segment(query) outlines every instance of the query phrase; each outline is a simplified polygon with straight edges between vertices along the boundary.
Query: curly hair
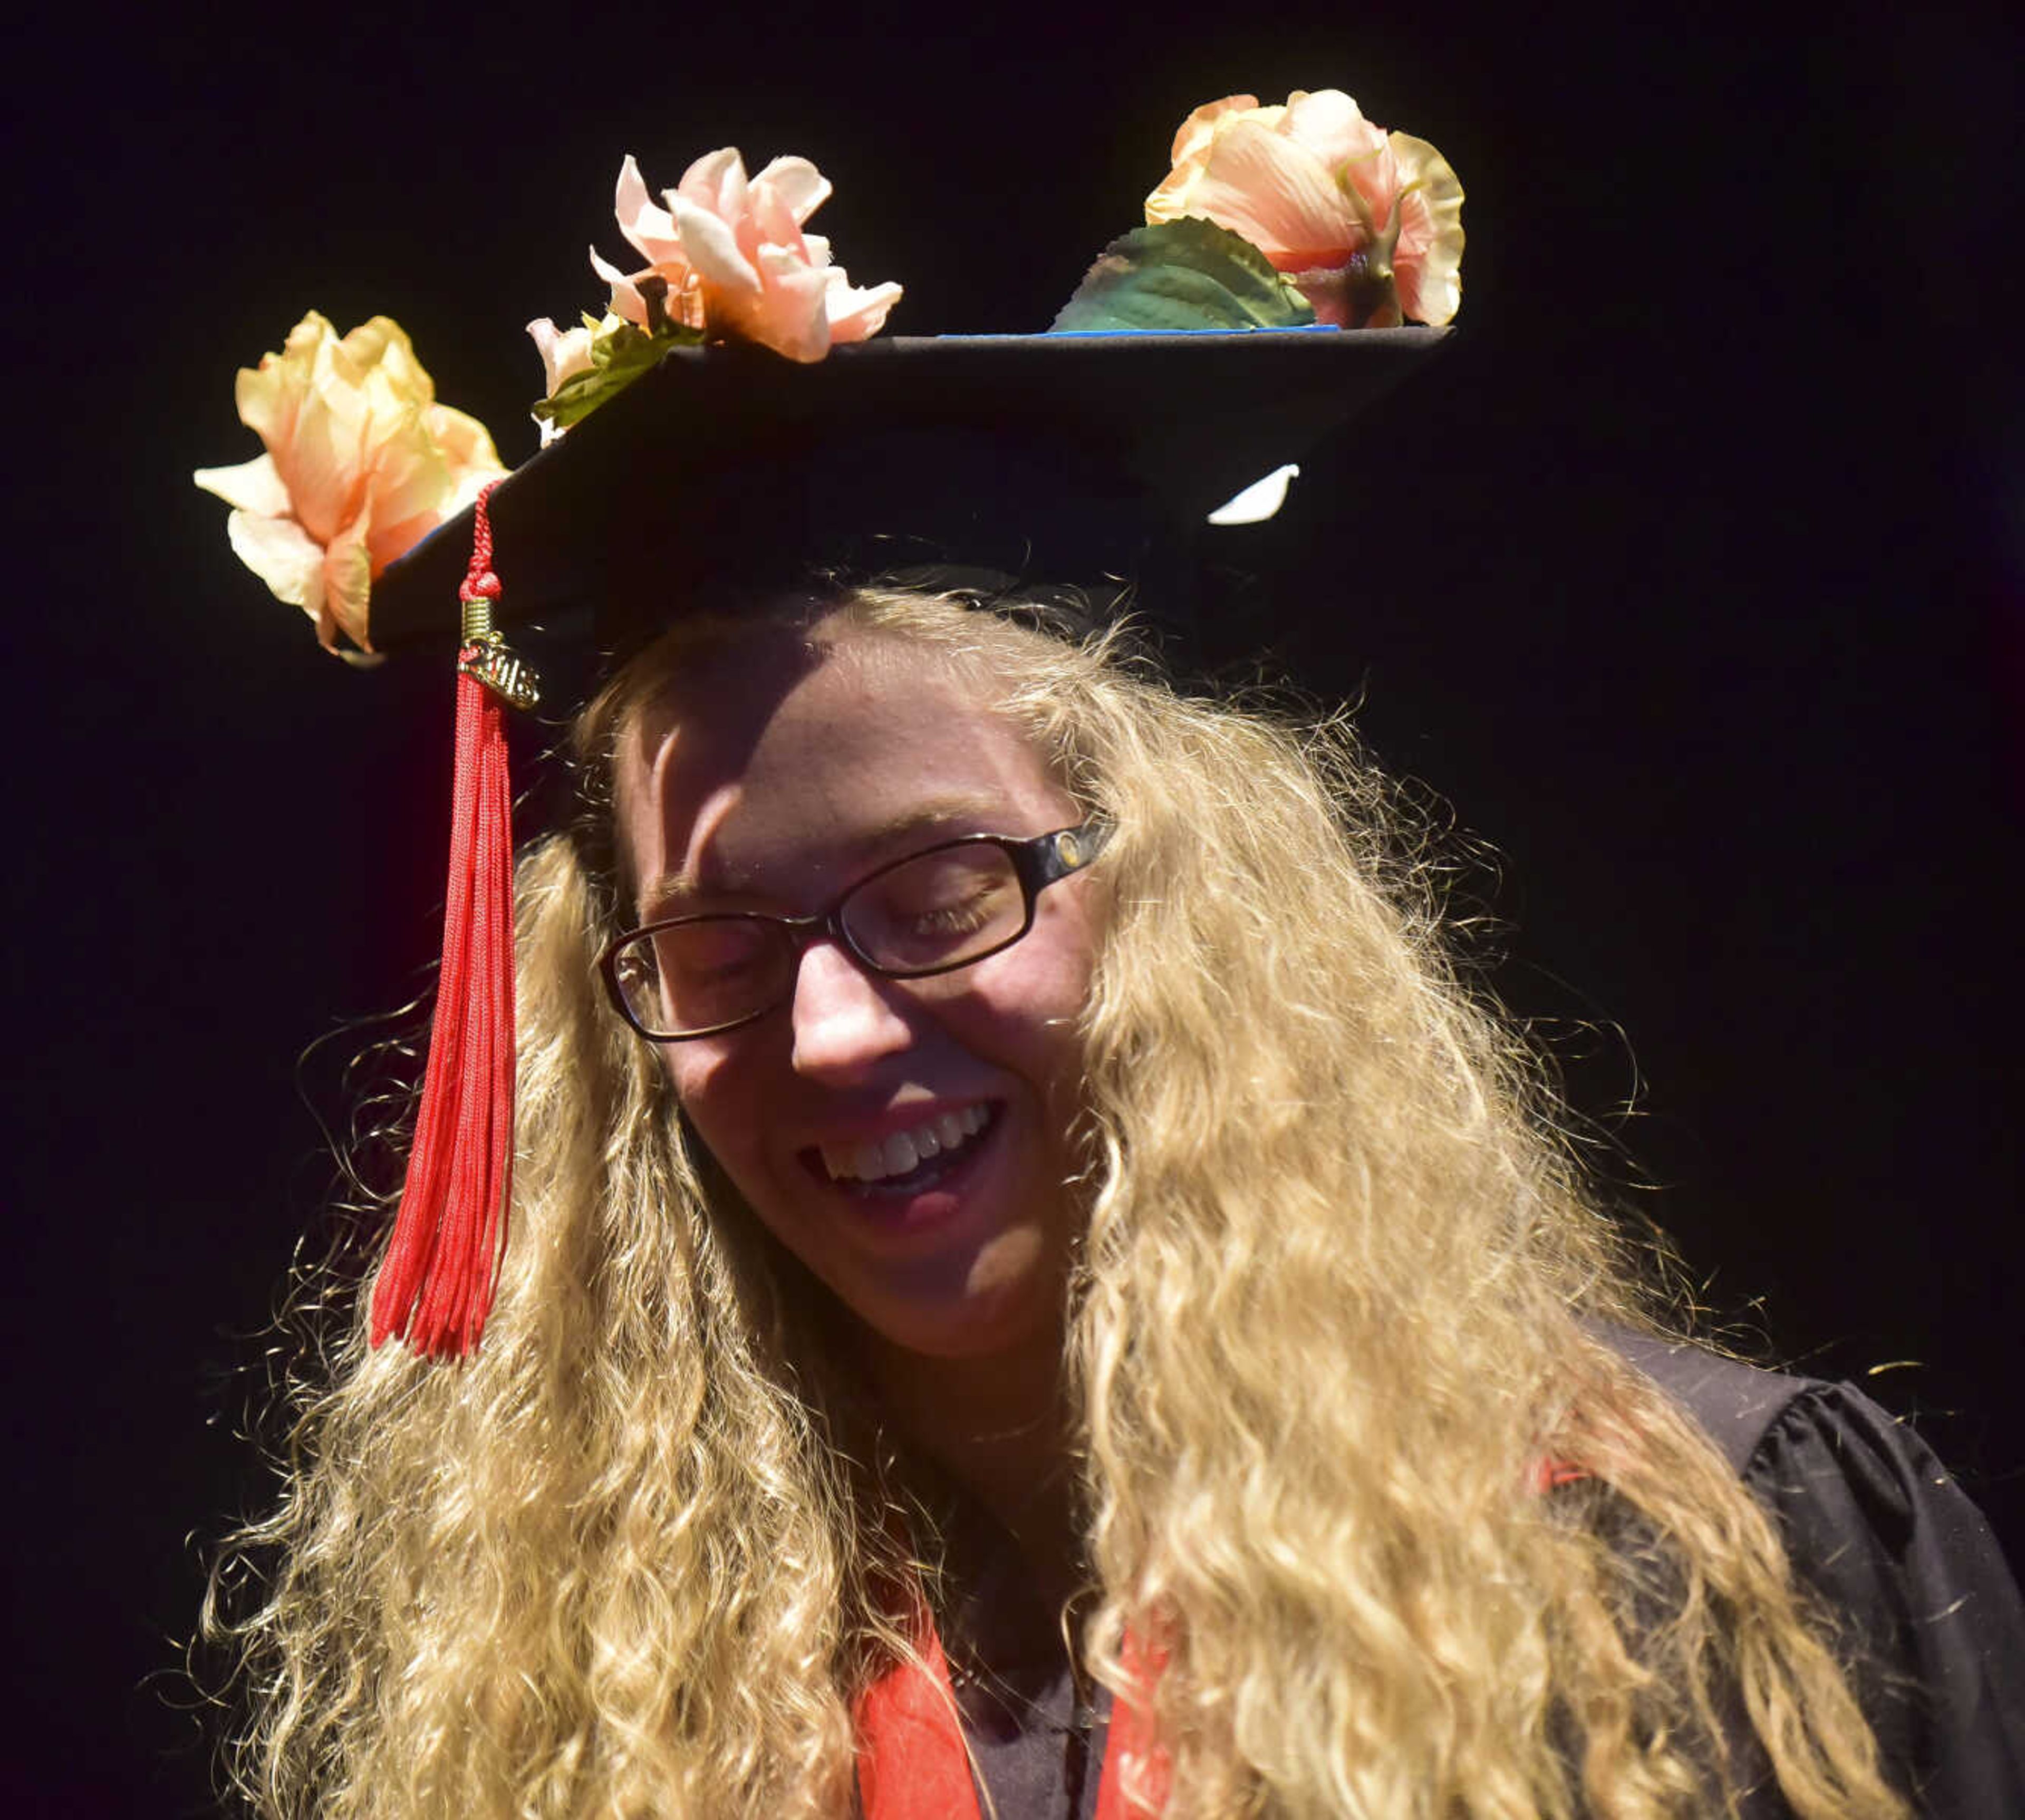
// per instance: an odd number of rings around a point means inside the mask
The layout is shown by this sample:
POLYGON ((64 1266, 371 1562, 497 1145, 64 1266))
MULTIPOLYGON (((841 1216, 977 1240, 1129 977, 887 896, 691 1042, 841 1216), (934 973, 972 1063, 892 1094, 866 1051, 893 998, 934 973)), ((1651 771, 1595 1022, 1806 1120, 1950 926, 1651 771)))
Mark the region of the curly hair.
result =
MULTIPOLYGON (((1825 1620, 1799 1590, 1773 1527, 1710 1443, 1608 1346, 1601 1327, 1662 1326, 1646 1256, 1586 1197, 1538 1070, 1450 958, 1433 873, 1346 731, 1182 695, 1108 635, 1070 643, 948 596, 872 588, 781 604, 815 659, 841 639, 902 640, 966 675, 1114 835, 1097 868, 1112 905, 1086 1018, 1088 1227, 1066 1318, 1094 1605, 1082 1639, 1099 1678, 1123 1690, 1127 1628, 1163 1644, 1153 1716, 1173 1763, 1170 1815, 1701 1816, 1767 1772, 1807 1820, 1900 1816, 1825 1620), (1543 1459, 1586 1475, 1550 1499, 1535 1490, 1543 1459)), ((851 1811, 853 1694, 905 1642, 883 1591, 935 1551, 881 1470, 880 1450, 824 1346, 825 1299, 758 1228, 686 1130, 656 1058, 600 1002, 592 966, 620 901, 605 805, 616 742, 681 666, 748 633, 711 621, 667 634, 591 705, 578 732, 591 805, 583 829, 535 845, 520 868, 522 1030, 513 1239, 483 1346, 455 1369, 367 1346, 362 1316, 300 1389, 278 1506, 228 1544, 204 1620, 236 1653, 248 1723, 230 1759, 236 1786, 263 1816, 382 1817, 841 1816, 851 1811)))

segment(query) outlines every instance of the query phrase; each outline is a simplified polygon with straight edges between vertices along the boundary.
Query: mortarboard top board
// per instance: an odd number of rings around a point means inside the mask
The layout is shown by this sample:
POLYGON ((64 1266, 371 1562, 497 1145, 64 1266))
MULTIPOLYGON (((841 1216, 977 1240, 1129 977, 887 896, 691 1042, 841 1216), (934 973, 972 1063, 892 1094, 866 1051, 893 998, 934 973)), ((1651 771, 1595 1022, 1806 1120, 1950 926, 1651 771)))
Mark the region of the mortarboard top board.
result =
MULTIPOLYGON (((1036 584, 1163 581, 1185 572, 1194 530, 1212 510, 1272 470, 1298 459, 1427 359, 1449 332, 1430 328, 1308 329, 890 337, 834 348, 821 362, 799 365, 751 346, 682 347, 499 483, 491 501, 503 629, 591 610, 601 646, 624 651, 685 604, 726 607, 821 573, 860 579, 921 564, 956 564, 1036 584)), ((473 526, 468 509, 388 568, 373 589, 370 637, 379 650, 454 644, 473 526)))

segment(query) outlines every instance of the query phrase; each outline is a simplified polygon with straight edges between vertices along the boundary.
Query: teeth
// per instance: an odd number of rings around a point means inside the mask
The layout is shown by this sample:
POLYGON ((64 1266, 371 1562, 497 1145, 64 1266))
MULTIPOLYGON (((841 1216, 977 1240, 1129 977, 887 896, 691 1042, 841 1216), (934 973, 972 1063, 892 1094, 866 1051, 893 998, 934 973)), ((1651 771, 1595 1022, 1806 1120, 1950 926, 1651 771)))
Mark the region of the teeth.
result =
POLYGON ((954 1113, 945 1113, 912 1130, 895 1133, 880 1141, 868 1141, 847 1146, 822 1146, 820 1151, 825 1167, 832 1180, 853 1179, 869 1182, 911 1172, 925 1160, 959 1150, 989 1122, 987 1107, 976 1103, 954 1113))

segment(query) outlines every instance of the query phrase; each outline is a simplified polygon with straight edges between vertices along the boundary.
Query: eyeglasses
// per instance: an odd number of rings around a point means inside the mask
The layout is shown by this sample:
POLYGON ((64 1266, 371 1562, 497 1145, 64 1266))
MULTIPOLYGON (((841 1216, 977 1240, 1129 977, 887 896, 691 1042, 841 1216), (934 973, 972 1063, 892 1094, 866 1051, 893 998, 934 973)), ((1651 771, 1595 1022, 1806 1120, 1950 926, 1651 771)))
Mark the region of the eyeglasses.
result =
POLYGON ((983 834, 952 840, 888 864, 857 881, 824 910, 801 918, 744 912, 706 913, 664 918, 621 935, 605 949, 598 966, 616 1007, 636 1031, 652 1041, 682 1040, 722 1033, 758 1019, 791 997, 802 953, 817 938, 831 938, 867 971, 891 979, 921 978, 969 966, 1018 942, 1031 928, 1038 893, 1090 864, 1103 849, 1112 828, 1095 820, 1026 840, 983 834))

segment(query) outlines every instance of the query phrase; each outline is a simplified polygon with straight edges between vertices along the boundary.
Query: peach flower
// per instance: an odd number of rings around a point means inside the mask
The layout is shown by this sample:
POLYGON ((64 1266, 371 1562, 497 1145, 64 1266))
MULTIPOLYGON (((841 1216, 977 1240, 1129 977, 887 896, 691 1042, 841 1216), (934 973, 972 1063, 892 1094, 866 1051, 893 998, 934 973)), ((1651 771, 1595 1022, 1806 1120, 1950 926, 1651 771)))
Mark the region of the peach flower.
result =
POLYGON ((832 192, 829 181, 805 158, 779 157, 749 178, 738 151, 727 147, 696 160, 660 207, 652 200, 633 156, 625 159, 616 191, 619 231, 648 262, 635 273, 622 273, 592 250, 593 268, 609 285, 612 312, 642 328, 653 326, 641 280, 652 275, 666 281, 664 314, 678 325, 702 329, 711 338, 752 341, 805 363, 821 359, 835 343, 863 340, 877 332, 902 292, 896 283, 854 288, 843 269, 832 265, 826 240, 802 232, 802 226, 832 192))
POLYGON ((1432 145, 1402 133, 1387 133, 1364 119, 1354 100, 1340 90, 1295 91, 1284 105, 1261 106, 1252 95, 1231 96, 1196 109, 1176 134, 1171 174, 1146 200, 1149 223, 1201 215, 1246 237, 1301 288, 1321 321, 1343 326, 1391 326, 1406 318, 1437 325, 1450 321, 1459 306, 1462 191, 1453 171, 1432 145))
POLYGON ((389 318, 377 316, 340 339, 329 321, 313 310, 288 334, 282 351, 237 374, 235 398, 241 420, 260 435, 267 452, 236 467, 197 471, 195 483, 234 507, 227 526, 234 552, 281 599, 307 611, 325 649, 337 650, 339 633, 369 651, 367 602, 371 579, 439 524, 470 503, 483 483, 504 472, 487 431, 474 418, 435 402, 433 381, 416 359, 408 335, 389 318))

